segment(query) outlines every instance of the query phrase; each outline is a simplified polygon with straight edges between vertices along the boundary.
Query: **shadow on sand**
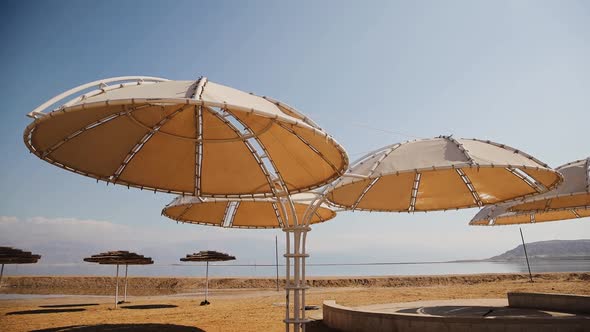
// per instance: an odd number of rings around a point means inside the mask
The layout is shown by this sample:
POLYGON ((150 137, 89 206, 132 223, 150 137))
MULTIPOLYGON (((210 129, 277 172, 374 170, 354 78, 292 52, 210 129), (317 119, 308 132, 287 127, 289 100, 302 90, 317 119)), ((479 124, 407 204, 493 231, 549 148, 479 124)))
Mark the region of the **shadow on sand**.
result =
POLYGON ((318 321, 313 321, 307 324, 305 328, 306 332, 337 332, 340 330, 333 329, 323 324, 324 323, 320 320, 316 320, 318 321))
POLYGON ((69 304, 49 305, 41 305, 38 307, 43 308, 62 308, 79 307, 96 306, 100 305, 97 303, 83 303, 81 304, 69 304))
POLYGON ((128 309, 159 309, 172 308, 176 308, 177 306, 178 305, 164 304, 149 304, 147 305, 132 305, 122 306, 119 308, 128 309))
POLYGON ((43 314, 58 313, 73 312, 77 312, 84 311, 87 309, 81 308, 64 308, 60 309, 43 309, 33 310, 21 311, 9 312, 5 314, 8 315, 19 315, 38 314, 43 314))
POLYGON ((467 317, 486 317, 490 316, 495 317, 551 317, 551 315, 542 311, 531 309, 520 309, 505 307, 470 306, 433 306, 431 307, 426 307, 410 308, 397 311, 398 313, 421 314, 425 315, 442 316, 467 317))
POLYGON ((69 326, 31 331, 34 332, 108 332, 117 332, 115 331, 130 332, 142 331, 153 332, 161 331, 168 332, 206 332, 203 330, 195 327, 169 324, 102 324, 98 325, 91 325, 69 326))

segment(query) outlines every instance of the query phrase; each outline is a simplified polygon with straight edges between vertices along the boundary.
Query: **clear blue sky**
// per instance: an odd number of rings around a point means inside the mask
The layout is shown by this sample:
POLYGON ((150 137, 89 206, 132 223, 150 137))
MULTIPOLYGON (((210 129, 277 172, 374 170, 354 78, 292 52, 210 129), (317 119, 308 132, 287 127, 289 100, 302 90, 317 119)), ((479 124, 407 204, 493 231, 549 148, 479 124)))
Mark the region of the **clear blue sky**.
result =
MULTIPOLYGON (((282 100, 310 116, 343 145, 353 160, 374 148, 416 137, 431 137, 443 134, 489 139, 517 147, 554 166, 589 156, 588 134, 590 121, 590 4, 585 1, 298 1, 286 2, 198 1, 2 1, 0 27, 1 105, 0 138, 0 227, 4 222, 0 242, 32 244, 24 230, 7 225, 8 221, 42 229, 53 223, 69 224, 73 234, 48 233, 46 241, 73 240, 88 224, 78 220, 98 221, 137 229, 128 245, 143 248, 148 241, 157 247, 158 233, 168 241, 188 241, 193 237, 195 250, 206 248, 238 251, 249 260, 269 245, 278 231, 223 230, 202 226, 177 225, 160 216, 160 209, 173 197, 109 186, 57 168, 29 154, 22 140, 22 132, 30 120, 24 115, 52 96, 80 84, 101 78, 129 75, 147 75, 178 79, 195 79, 204 74, 212 81, 282 100)), ((313 228, 308 245, 315 260, 329 260, 339 255, 379 260, 431 260, 487 257, 519 244, 518 227, 473 228, 466 225, 476 210, 421 214, 342 213, 333 221, 313 228)), ((590 219, 524 226, 528 240, 590 238, 590 219)), ((111 235, 94 231, 78 238, 110 247, 111 235)))

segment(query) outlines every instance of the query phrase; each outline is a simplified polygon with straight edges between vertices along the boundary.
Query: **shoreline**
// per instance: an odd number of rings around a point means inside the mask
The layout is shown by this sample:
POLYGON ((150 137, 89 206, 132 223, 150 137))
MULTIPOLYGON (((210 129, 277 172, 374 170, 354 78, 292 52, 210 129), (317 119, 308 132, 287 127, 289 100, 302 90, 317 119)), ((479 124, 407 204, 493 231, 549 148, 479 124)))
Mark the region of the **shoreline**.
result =
MULTIPOLYGON (((524 282, 530 280, 527 273, 487 273, 483 274, 421 275, 415 276, 375 276, 371 277, 363 276, 308 277, 306 281, 310 287, 319 288, 343 288, 350 287, 367 288, 418 287, 475 285, 509 281, 514 282, 524 282)), ((115 287, 115 276, 6 276, 3 281, 0 294, 83 295, 111 295, 115 287)), ((205 277, 146 277, 134 276, 128 278, 128 285, 129 293, 138 296, 148 296, 171 295, 200 291, 205 285, 205 277)), ((215 277, 209 279, 209 288, 216 290, 261 290, 276 289, 276 278, 242 277, 215 277)), ((539 281, 549 282, 572 281, 590 281, 590 272, 561 272, 557 273, 533 273, 533 278, 539 281)), ((284 279, 279 278, 279 286, 281 290, 284 285, 284 279)))
MULTIPOLYGON (((102 288, 106 297, 87 296, 64 296, 55 298, 25 298, 0 300, 0 330, 9 332, 40 331, 169 331, 179 332, 216 331, 283 331, 285 292, 258 288, 213 289, 209 294, 210 306, 200 306, 203 294, 199 278, 190 278, 190 285, 194 286, 187 295, 152 295, 142 296, 134 287, 134 280, 130 280, 129 301, 117 309, 113 309, 114 284, 103 283, 102 288)), ((373 279, 369 278, 340 277, 326 280, 332 283, 337 282, 335 286, 313 287, 307 291, 306 304, 320 307, 320 311, 309 311, 310 316, 321 313, 321 304, 328 299, 342 305, 354 307, 381 304, 420 301, 455 300, 459 303, 471 299, 506 299, 506 292, 530 292, 590 295, 590 273, 544 273, 535 275, 535 283, 528 282, 528 274, 496 274, 433 276, 405 276, 373 279), (349 282, 355 283, 356 287, 344 287, 349 282), (383 279, 390 280, 382 284, 383 279)), ((316 325, 308 325, 308 331, 317 332, 332 331, 317 320, 316 325)), ((2 292, 14 292, 15 288, 2 288, 2 292)), ((47 281, 53 279, 55 287, 58 277, 46 277, 47 281)), ((102 281, 115 280, 110 277, 98 277, 102 281)), ((177 288, 186 282, 185 278, 178 281, 177 288)))

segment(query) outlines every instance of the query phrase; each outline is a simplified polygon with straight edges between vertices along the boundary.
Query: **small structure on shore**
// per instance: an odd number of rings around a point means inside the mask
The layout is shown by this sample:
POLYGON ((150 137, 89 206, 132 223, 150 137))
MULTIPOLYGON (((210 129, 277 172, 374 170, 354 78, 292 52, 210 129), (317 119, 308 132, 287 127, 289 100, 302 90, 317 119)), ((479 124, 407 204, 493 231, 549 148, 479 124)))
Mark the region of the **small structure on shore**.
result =
POLYGON ((111 251, 98 254, 82 259, 87 262, 97 263, 103 265, 116 265, 116 280, 115 303, 115 307, 116 309, 119 303, 118 299, 119 283, 119 265, 125 265, 124 297, 123 303, 127 301, 127 287, 128 265, 149 265, 154 263, 150 257, 145 257, 142 255, 127 251, 111 251))
POLYGON ((32 252, 25 251, 18 249, 10 247, 0 247, 0 262, 1 266, 0 273, 0 287, 2 281, 4 269, 4 264, 31 264, 36 263, 42 256, 37 254, 32 254, 32 252))
POLYGON ((180 261, 187 262, 206 262, 206 277, 205 296, 205 300, 201 302, 201 306, 211 304, 208 300, 208 274, 209 262, 235 260, 236 258, 227 254, 215 251, 199 251, 201 252, 191 254, 187 254, 186 257, 180 258, 180 261))

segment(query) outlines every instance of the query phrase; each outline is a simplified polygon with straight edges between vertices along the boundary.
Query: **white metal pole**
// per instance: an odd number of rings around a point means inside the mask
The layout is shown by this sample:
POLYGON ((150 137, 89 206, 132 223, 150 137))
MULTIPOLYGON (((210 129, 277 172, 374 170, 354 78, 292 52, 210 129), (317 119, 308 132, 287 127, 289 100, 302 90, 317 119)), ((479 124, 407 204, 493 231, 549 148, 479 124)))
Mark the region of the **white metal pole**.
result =
POLYGON ((275 254, 276 272, 276 290, 279 291, 279 274, 278 255, 278 239, 276 235, 275 236, 275 254))
MULTIPOLYGON (((306 240, 309 229, 307 229, 307 224, 305 224, 306 229, 304 230, 302 236, 302 251, 301 249, 302 256, 301 281, 303 287, 307 287, 306 282, 305 274, 306 266, 306 240)), ((305 306, 306 289, 303 289, 302 296, 302 308, 301 319, 305 321, 306 312, 305 311, 305 306)), ((305 328, 306 326, 304 323, 301 330, 305 332, 305 328)))
POLYGON ((299 258, 300 250, 300 243, 301 233, 299 229, 294 230, 294 287, 295 285, 294 294, 294 318, 295 322, 294 329, 295 332, 299 332, 300 328, 300 322, 299 324, 301 307, 300 298, 300 256, 299 258))
POLYGON ((294 269, 293 278, 291 282, 290 277, 286 280, 289 286, 286 286, 287 293, 286 324, 286 331, 289 331, 289 325, 292 324, 294 332, 299 332, 303 324, 300 313, 301 311, 301 291, 305 291, 301 285, 301 257, 300 253, 301 247, 301 236, 302 230, 306 228, 300 226, 295 208, 290 196, 286 196, 288 208, 288 216, 291 222, 287 222, 285 231, 287 236, 286 260, 289 266, 290 264, 290 260, 293 259, 294 269), (293 319, 290 318, 289 301, 290 290, 293 290, 293 319), (291 251, 290 241, 291 233, 293 234, 293 246, 291 251))
POLYGON ((119 281, 118 277, 119 275, 119 264, 117 264, 116 267, 116 284, 115 301, 115 308, 119 307, 118 306, 118 299, 119 281))
POLYGON ((290 308, 291 275, 290 268, 290 248, 291 244, 290 238, 290 234, 288 230, 285 230, 286 238, 286 247, 285 252, 286 265, 285 284, 286 298, 285 296, 286 301, 285 303, 286 307, 285 322, 286 332, 289 332, 290 308))
POLYGON ((124 301, 122 302, 127 302, 127 286, 128 268, 128 264, 125 264, 125 275, 124 292, 124 301))
POLYGON ((208 271, 209 263, 207 260, 206 265, 206 281, 205 298, 205 304, 209 303, 208 302, 208 271))
POLYGON ((527 264, 530 280, 531 283, 534 282, 533 280, 531 271, 529 261, 525 243, 522 231, 523 230, 519 227, 521 237, 524 251, 527 264))

